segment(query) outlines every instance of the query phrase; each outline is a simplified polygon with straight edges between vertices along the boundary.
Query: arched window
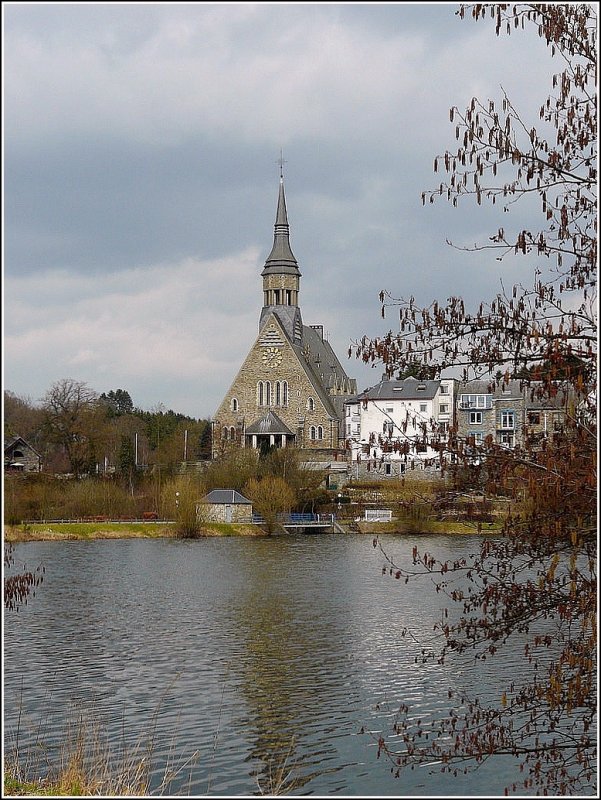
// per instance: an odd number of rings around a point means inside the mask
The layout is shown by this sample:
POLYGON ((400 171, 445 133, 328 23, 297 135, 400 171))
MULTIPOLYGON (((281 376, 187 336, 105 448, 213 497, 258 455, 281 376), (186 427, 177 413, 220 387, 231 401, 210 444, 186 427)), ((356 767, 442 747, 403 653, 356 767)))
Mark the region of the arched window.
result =
POLYGON ((270 406, 271 404, 271 382, 267 381, 265 383, 265 405, 270 406))
POLYGON ((275 395, 276 393, 275 401, 275 405, 280 407, 281 403, 281 385, 280 381, 277 381, 275 385, 275 395))
POLYGON ((318 440, 322 440, 323 438, 323 428, 322 426, 318 426, 317 431, 317 438, 318 440))
POLYGON ((314 441, 315 439, 316 441, 316 428, 315 426, 311 426, 310 429, 310 439, 314 441))
POLYGON ((228 434, 229 430, 227 426, 224 426, 222 429, 222 438, 223 440, 227 440, 228 438, 228 434))
POLYGON ((234 412, 238 411, 238 402, 237 398, 232 398, 231 403, 231 410, 234 412))
POLYGON ((264 385, 262 381, 257 382, 257 406, 264 406, 264 385))
POLYGON ((287 381, 284 381, 283 384, 282 401, 282 405, 287 407, 288 403, 288 386, 287 381))
POLYGON ((230 427, 230 438, 233 442, 235 440, 236 436, 235 427, 231 426, 233 427, 230 427))
POLYGON ((313 411, 315 406, 314 401, 315 400, 311 397, 309 397, 307 401, 307 408, 309 411, 313 411))

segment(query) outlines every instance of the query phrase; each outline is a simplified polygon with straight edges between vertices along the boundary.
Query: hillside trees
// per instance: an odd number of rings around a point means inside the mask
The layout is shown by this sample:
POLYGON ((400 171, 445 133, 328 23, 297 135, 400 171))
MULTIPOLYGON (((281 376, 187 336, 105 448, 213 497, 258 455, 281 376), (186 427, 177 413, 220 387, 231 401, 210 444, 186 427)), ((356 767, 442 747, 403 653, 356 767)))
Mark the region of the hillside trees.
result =
MULTIPOLYGON (((447 368, 462 368, 464 377, 487 376, 492 386, 517 377, 539 398, 566 396, 565 428, 538 444, 514 449, 499 447, 490 436, 481 446, 489 489, 517 498, 500 538, 487 538, 473 559, 441 564, 434 554, 413 550, 413 568, 399 567, 382 548, 388 573, 407 581, 428 575, 450 603, 438 627, 442 651, 421 653, 446 663, 457 654, 472 653, 475 659, 495 659, 507 642, 523 636, 527 679, 499 688, 498 701, 485 708, 476 698, 450 692, 450 714, 430 725, 415 725, 410 707, 399 708, 394 743, 381 738, 379 752, 388 754, 396 769, 437 761, 446 772, 481 763, 494 754, 511 754, 523 760, 524 784, 507 790, 544 794, 590 792, 595 783, 596 731, 596 378, 597 358, 596 279, 597 245, 596 150, 597 134, 596 53, 596 8, 585 4, 478 4, 459 8, 462 18, 469 11, 475 21, 492 19, 497 35, 522 35, 530 29, 544 39, 559 68, 534 119, 527 119, 504 93, 500 101, 472 99, 464 113, 454 106, 449 113, 458 145, 434 160, 434 171, 446 174, 438 188, 423 195, 424 203, 444 198, 460 209, 466 200, 497 205, 505 219, 487 242, 465 250, 495 252, 499 261, 520 256, 531 277, 469 310, 460 296, 422 306, 412 298, 396 298, 387 291, 381 293, 383 311, 398 308, 400 330, 375 339, 364 337, 355 351, 365 362, 381 360, 390 376, 410 369, 438 375, 447 368), (539 199, 540 225, 524 226, 519 210, 531 198, 539 199)), ((434 442, 449 449, 459 465, 466 457, 465 443, 452 433, 447 443, 434 442)))
POLYGON ((4 428, 6 437, 20 435, 42 455, 44 474, 5 474, 5 520, 15 524, 24 519, 46 519, 67 514, 134 514, 152 510, 159 512, 158 474, 164 478, 180 470, 183 461, 200 461, 202 441, 211 427, 207 420, 195 419, 163 408, 147 412, 135 407, 128 392, 124 389, 98 394, 86 384, 72 379, 63 379, 53 384, 37 405, 6 390, 4 394, 4 428), (104 485, 109 481, 119 485, 111 488, 107 485, 77 487, 53 477, 70 473, 75 477, 97 477, 104 485))

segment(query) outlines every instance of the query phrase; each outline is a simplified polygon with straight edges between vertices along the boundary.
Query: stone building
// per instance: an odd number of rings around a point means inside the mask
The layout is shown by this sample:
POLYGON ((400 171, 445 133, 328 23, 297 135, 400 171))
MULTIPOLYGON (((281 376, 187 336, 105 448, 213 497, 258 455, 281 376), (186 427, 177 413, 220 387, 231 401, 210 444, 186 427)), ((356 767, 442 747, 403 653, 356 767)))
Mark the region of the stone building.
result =
POLYGON ((4 470, 12 472, 40 472, 42 467, 40 454, 20 436, 14 436, 4 442, 4 470))
POLYGON ((205 496, 197 505, 197 518, 201 521, 232 523, 247 523, 252 522, 253 513, 252 502, 236 490, 228 489, 214 489, 205 496))
POLYGON ((280 178, 273 246, 262 271, 263 306, 259 318, 258 335, 213 418, 213 457, 231 447, 256 448, 295 446, 305 451, 305 458, 316 461, 335 459, 344 448, 344 401, 356 393, 356 381, 348 377, 324 334, 323 325, 304 325, 299 302, 301 272, 291 249, 283 176, 280 172, 280 178))
POLYGON ((562 390, 555 398, 540 400, 537 395, 537 383, 525 384, 518 380, 512 380, 493 389, 488 381, 479 380, 460 384, 458 391, 457 416, 457 432, 460 437, 477 446, 485 443, 487 439, 492 443, 510 448, 532 445, 561 431, 564 423, 568 401, 562 390))

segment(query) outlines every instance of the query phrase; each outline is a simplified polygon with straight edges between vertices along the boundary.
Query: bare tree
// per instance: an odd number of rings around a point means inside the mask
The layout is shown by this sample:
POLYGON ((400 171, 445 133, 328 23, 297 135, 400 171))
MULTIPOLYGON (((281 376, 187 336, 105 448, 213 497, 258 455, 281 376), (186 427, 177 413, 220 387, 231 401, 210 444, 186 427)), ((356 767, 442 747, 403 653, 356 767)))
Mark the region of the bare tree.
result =
MULTIPOLYGON (((479 764, 496 753, 521 757, 524 769, 523 785, 506 788, 546 794, 592 791, 596 780, 596 532, 597 210, 596 187, 597 96, 596 92, 597 18, 592 4, 479 4, 461 7, 458 14, 494 21, 497 35, 533 28, 561 63, 560 72, 553 76, 551 93, 538 110, 536 123, 526 121, 504 92, 500 103, 473 98, 463 113, 452 107, 450 117, 459 146, 434 159, 434 170, 447 173, 437 190, 423 193, 423 202, 444 198, 459 206, 466 198, 498 205, 519 219, 519 202, 532 195, 540 199, 541 223, 537 230, 498 228, 486 243, 466 250, 494 249, 500 261, 513 254, 526 259, 533 277, 469 311, 460 297, 424 305, 381 292, 382 309, 399 308, 399 331, 356 343, 356 354, 367 362, 381 360, 390 376, 409 369, 433 376, 448 368, 463 367, 464 377, 488 376, 491 387, 517 377, 539 398, 565 396, 565 427, 543 441, 510 450, 487 440, 480 448, 490 492, 501 491, 516 500, 501 537, 485 538, 476 557, 443 564, 432 554, 413 550, 413 569, 399 568, 382 548, 388 574, 407 581, 428 575, 460 613, 448 613, 437 627, 443 642, 435 657, 444 662, 455 653, 473 653, 475 659, 493 659, 516 633, 524 637, 526 662, 532 669, 524 678, 500 689, 498 703, 485 707, 475 698, 450 694, 450 714, 430 725, 416 724, 408 706, 401 707, 395 726, 395 745, 381 737, 379 752, 389 755, 396 769, 436 761, 448 772, 479 764)), ((453 432, 445 445, 458 463, 466 463, 466 445, 453 432)))
POLYGON ((48 438, 63 449, 69 461, 72 472, 78 477, 88 469, 98 455, 98 448, 103 430, 105 415, 103 407, 98 405, 98 395, 84 383, 68 378, 55 382, 43 398, 44 425, 48 438))
POLYGON ((272 475, 266 475, 260 479, 251 478, 245 486, 244 493, 253 503, 253 508, 264 520, 267 533, 271 535, 277 527, 279 515, 290 511, 295 501, 294 492, 283 478, 272 475))

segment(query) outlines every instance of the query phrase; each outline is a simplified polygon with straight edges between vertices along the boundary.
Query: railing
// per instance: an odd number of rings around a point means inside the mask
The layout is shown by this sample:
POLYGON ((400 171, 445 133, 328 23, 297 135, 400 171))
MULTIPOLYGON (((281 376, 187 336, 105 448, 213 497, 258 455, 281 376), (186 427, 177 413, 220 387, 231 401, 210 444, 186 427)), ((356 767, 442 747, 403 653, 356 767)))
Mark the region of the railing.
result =
MULTIPOLYGON (((323 515, 311 513, 292 513, 290 514, 277 514, 276 521, 282 525, 332 525, 334 517, 331 513, 323 515)), ((265 523, 264 518, 257 514, 253 514, 252 521, 255 524, 261 524, 265 523)))
POLYGON ((85 523, 104 523, 117 524, 144 523, 171 523, 174 521, 168 519, 155 517, 149 518, 122 518, 113 518, 109 516, 84 516, 86 517, 64 518, 32 519, 22 520, 21 524, 27 525, 34 524, 62 524, 85 523))
POLYGON ((388 509, 365 509, 364 516, 364 521, 373 522, 388 522, 392 520, 392 510, 388 509))

